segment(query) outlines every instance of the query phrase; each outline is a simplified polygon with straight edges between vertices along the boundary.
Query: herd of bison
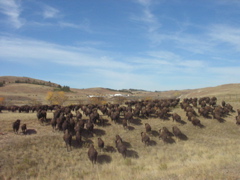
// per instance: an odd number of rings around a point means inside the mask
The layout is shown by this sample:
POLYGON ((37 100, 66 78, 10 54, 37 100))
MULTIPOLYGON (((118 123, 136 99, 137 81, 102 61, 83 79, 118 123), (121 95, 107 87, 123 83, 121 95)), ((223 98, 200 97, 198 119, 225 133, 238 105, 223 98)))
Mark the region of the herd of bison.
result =
MULTIPOLYGON (((5 110, 13 112, 24 112, 26 113, 33 112, 37 113, 37 119, 42 124, 51 124, 53 131, 59 131, 63 132, 63 139, 66 144, 67 151, 71 151, 73 139, 80 147, 83 144, 82 137, 87 135, 87 137, 93 137, 95 125, 103 127, 110 123, 106 118, 110 119, 112 123, 121 124, 123 129, 129 130, 131 124, 135 124, 139 118, 145 119, 152 118, 158 118, 164 120, 171 120, 184 125, 186 123, 179 114, 173 112, 172 110, 177 106, 184 110, 188 121, 194 126, 198 126, 200 128, 205 127, 198 118, 201 116, 205 118, 210 118, 215 119, 220 122, 224 122, 224 118, 228 116, 233 112, 235 112, 231 104, 230 104, 223 101, 217 105, 217 97, 203 97, 201 98, 185 98, 180 103, 180 99, 143 100, 135 101, 128 101, 122 105, 109 103, 104 105, 91 104, 81 105, 74 105, 66 106, 52 105, 30 106, 26 105, 22 106, 1 106, 0 111, 5 110), (47 113, 53 113, 53 119, 47 119, 47 113), (83 113, 87 117, 83 120, 83 113)), ((174 136, 179 139, 187 138, 185 134, 181 131, 177 125, 174 125, 170 130, 164 126, 158 131, 159 138, 165 143, 171 142, 172 136, 174 136)), ((149 123, 145 123, 143 130, 139 136, 145 147, 151 144, 149 133, 150 134, 152 130, 150 120, 149 123)), ((120 136, 116 134, 115 143, 116 149, 125 158, 127 155, 128 150, 126 145, 120 136)), ((23 134, 27 134, 27 124, 21 124, 21 120, 17 119, 12 125, 14 133, 18 134, 19 129, 21 128, 23 134)), ((90 144, 88 152, 88 158, 94 165, 97 161, 98 153, 93 144, 90 144)), ((104 149, 104 141, 99 136, 97 140, 99 149, 104 149)), ((240 109, 237 109, 236 124, 240 126, 240 109)))

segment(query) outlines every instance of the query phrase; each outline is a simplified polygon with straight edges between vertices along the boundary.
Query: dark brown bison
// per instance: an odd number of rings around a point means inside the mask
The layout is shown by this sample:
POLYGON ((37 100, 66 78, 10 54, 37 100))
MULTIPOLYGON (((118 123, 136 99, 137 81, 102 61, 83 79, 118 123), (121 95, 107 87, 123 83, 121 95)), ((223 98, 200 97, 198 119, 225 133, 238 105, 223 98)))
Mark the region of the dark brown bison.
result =
POLYGON ((67 151, 71 150, 72 140, 72 134, 67 130, 69 129, 67 129, 64 134, 63 139, 65 142, 67 149, 67 151))
POLYGON ((96 164, 97 160, 98 153, 94 147, 94 146, 95 145, 91 144, 88 151, 88 157, 91 162, 93 163, 91 164, 96 164))
POLYGON ((86 124, 86 128, 90 134, 92 134, 93 137, 93 133, 94 125, 89 119, 86 124))
POLYGON ((163 128, 159 130, 159 140, 161 138, 165 144, 167 142, 169 137, 167 132, 166 132, 163 128))
POLYGON ((181 122, 181 116, 176 113, 172 114, 172 117, 173 121, 180 122, 181 122))
POLYGON ((200 128, 201 124, 201 123, 199 119, 195 117, 193 117, 192 116, 191 121, 194 126, 199 126, 200 128))
POLYGON ((239 125, 240 125, 240 115, 236 116, 236 124, 239 125))
POLYGON ((76 112, 76 119, 79 120, 82 118, 82 115, 80 111, 78 109, 76 112))
POLYGON ((176 126, 173 126, 172 129, 174 136, 178 138, 179 139, 182 134, 181 130, 176 126))
POLYGON ((50 124, 51 122, 51 125, 54 132, 56 130, 57 120, 56 118, 52 118, 50 124))
POLYGON ((128 122, 129 124, 133 118, 133 113, 130 111, 129 111, 125 113, 124 117, 128 122))
POLYGON ((81 133, 82 132, 78 131, 76 133, 76 142, 80 145, 82 141, 82 138, 81 133))
POLYGON ((150 139, 148 135, 147 136, 145 132, 141 132, 142 141, 145 145, 149 145, 150 139))
POLYGON ((122 139, 117 139, 116 142, 116 148, 117 148, 119 153, 121 153, 124 158, 126 158, 127 148, 122 141, 122 139))
POLYGON ((122 124, 123 124, 123 128, 126 129, 128 128, 127 121, 126 119, 123 119, 122 124))
POLYGON ((17 119, 15 122, 13 122, 12 126, 14 133, 18 133, 20 125, 21 120, 17 119))
POLYGON ((46 120, 47 116, 47 112, 44 110, 39 110, 37 113, 37 117, 39 121, 41 118, 45 120, 46 120))
POLYGON ((238 116, 240 116, 240 109, 237 109, 238 116))
POLYGON ((119 139, 122 143, 122 138, 118 135, 116 135, 115 145, 117 146, 117 142, 119 139))
POLYGON ((151 126, 147 123, 145 123, 145 127, 146 133, 152 132, 151 131, 151 126))
POLYGON ((104 147, 104 142, 99 136, 98 141, 98 146, 100 149, 101 151, 104 147))
POLYGON ((113 112, 115 111, 111 112, 110 118, 112 118, 110 119, 116 123, 119 119, 120 117, 120 112, 118 111, 113 112))
POLYGON ((27 125, 25 124, 24 123, 21 127, 22 133, 25 134, 26 134, 27 129, 27 125))

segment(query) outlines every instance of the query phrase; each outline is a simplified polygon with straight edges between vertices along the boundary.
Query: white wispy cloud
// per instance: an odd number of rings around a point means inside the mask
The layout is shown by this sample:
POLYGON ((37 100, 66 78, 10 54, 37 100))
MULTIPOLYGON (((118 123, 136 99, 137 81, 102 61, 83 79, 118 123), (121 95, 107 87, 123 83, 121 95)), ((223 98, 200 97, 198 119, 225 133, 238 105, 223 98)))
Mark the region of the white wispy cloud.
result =
POLYGON ((9 22, 13 27, 18 29, 19 28, 23 26, 24 22, 24 20, 20 17, 21 13, 21 1, 13 0, 0 0, 0 12, 3 14, 7 16, 8 20, 4 22, 9 22))
POLYGON ((25 61, 30 62, 28 61, 37 62, 52 62, 57 64, 61 64, 69 66, 89 67, 93 67, 125 69, 131 68, 130 66, 122 62, 116 61, 103 52, 104 51, 95 50, 92 48, 85 48, 77 47, 65 46, 54 44, 49 43, 41 41, 25 39, 17 38, 10 38, 2 37, 0 40, 0 58, 12 61, 15 61, 19 63, 25 63, 25 61))
POLYGON ((219 44, 224 43, 229 45, 236 49, 238 51, 240 51, 240 27, 235 27, 227 25, 221 24, 216 24, 218 25, 214 25, 209 28, 209 36, 215 41, 219 44))
POLYGON ((43 17, 46 18, 55 18, 59 17, 59 15, 60 11, 57 9, 47 5, 44 5, 43 8, 43 17))
POLYGON ((138 15, 132 16, 131 18, 132 20, 141 22, 145 24, 147 28, 149 34, 150 33, 155 33, 155 32, 161 25, 158 21, 156 16, 152 13, 151 8, 151 6, 153 2, 150 0, 137 0, 136 2, 142 6, 142 8, 143 8, 140 16, 138 15))

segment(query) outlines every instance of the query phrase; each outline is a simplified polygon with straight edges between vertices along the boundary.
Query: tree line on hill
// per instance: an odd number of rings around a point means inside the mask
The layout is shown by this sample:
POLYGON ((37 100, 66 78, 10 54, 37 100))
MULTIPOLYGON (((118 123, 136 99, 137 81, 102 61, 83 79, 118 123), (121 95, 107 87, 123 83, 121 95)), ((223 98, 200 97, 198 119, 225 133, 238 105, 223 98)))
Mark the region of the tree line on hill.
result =
MULTIPOLYGON (((69 86, 65 86, 57 85, 53 83, 52 84, 49 80, 48 82, 42 81, 38 81, 27 79, 25 80, 15 80, 14 83, 23 83, 30 84, 41 85, 53 87, 57 87, 53 90, 55 91, 59 91, 70 92, 70 88, 69 86)), ((0 82, 0 87, 3 87, 6 83, 7 82, 4 81, 0 82)))

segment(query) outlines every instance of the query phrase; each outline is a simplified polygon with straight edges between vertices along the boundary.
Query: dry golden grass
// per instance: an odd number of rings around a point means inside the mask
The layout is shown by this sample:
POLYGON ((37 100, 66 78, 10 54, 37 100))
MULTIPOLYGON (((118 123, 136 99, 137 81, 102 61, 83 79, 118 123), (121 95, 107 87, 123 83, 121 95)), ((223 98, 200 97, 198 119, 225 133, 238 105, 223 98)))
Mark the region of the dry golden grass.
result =
MULTIPOLYGON (((14 105, 37 104, 47 104, 46 98, 48 91, 53 91, 54 87, 40 85, 19 83, 12 83, 18 80, 25 81, 29 79, 32 81, 49 83, 45 81, 25 77, 5 76, 0 76, 0 82, 4 81, 7 83, 2 87, 0 87, 0 97, 4 97, 7 105, 14 105)), ((223 100, 230 101, 235 101, 240 102, 240 92, 239 90, 240 84, 227 84, 214 87, 210 87, 188 90, 190 89, 182 90, 177 90, 156 92, 146 91, 132 91, 130 95, 127 99, 131 100, 132 99, 148 99, 182 97, 180 98, 192 97, 217 96, 223 100)), ((93 95, 100 96, 114 94, 129 94, 129 92, 123 92, 113 91, 109 89, 99 87, 99 88, 76 89, 72 88, 71 89, 72 92, 65 93, 68 97, 68 101, 66 101, 64 105, 74 104, 79 103, 89 103, 88 95, 93 95)), ((106 101, 113 101, 107 98, 106 101)))
MULTIPOLYGON (((71 152, 67 152, 63 139, 63 133, 57 132, 53 132, 49 125, 43 126, 38 123, 36 117, 36 113, 13 113, 4 111, 0 115, 0 132, 5 134, 0 136, 0 179, 68 179, 105 179, 123 180, 136 179, 185 179, 189 180, 216 179, 224 179, 235 180, 240 178, 240 152, 239 148, 240 140, 240 126, 235 125, 235 120, 236 112, 225 118, 225 123, 220 123, 216 120, 199 117, 205 128, 194 127, 187 119, 183 111, 178 107, 171 112, 176 112, 181 115, 186 124, 180 124, 171 120, 161 120, 157 118, 145 119, 140 119, 129 125, 131 130, 125 131, 121 124, 115 124, 110 121, 106 127, 96 126, 94 137, 83 137, 86 144, 81 147, 74 146, 71 152), (120 135, 128 148, 126 160, 117 152, 103 151, 102 153, 97 147, 97 137, 101 136, 105 142, 105 146, 115 146, 114 140, 116 133, 120 135), (188 138, 180 141, 174 138, 173 144, 164 144, 158 137, 158 130, 165 125, 170 131, 173 125, 177 125, 188 138), (12 122, 17 119, 21 119, 22 123, 26 123, 28 128, 36 131, 36 134, 26 135, 17 135, 12 132, 12 122), (153 132, 149 135, 151 139, 151 145, 145 147, 141 140, 140 134, 144 129, 144 125, 147 121, 152 127, 153 132), (98 152, 98 163, 93 166, 87 158, 88 144, 93 142, 98 152)), ((230 102, 236 111, 240 104, 236 102, 230 102)), ((48 111, 48 118, 52 118, 52 113, 48 111)))

